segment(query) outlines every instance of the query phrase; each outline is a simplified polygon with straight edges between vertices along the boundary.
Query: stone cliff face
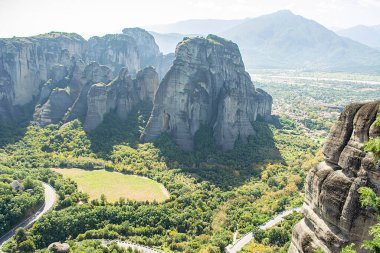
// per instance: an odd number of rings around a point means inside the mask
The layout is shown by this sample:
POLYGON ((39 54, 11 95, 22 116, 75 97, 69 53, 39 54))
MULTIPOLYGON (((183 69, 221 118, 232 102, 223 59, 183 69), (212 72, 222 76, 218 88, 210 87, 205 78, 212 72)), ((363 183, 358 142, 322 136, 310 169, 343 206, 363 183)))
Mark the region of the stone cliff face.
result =
MULTIPOLYGON (((131 76, 136 76, 138 72, 148 66, 154 66, 160 74, 166 72, 170 66, 170 57, 164 56, 160 53, 157 45, 151 35, 142 29, 123 29, 124 34, 109 35, 91 38, 87 41, 77 34, 60 33, 56 32, 25 38, 0 39, 0 121, 18 120, 15 111, 20 107, 32 102, 38 102, 34 118, 41 125, 63 121, 65 122, 77 118, 84 119, 87 109, 87 93, 93 84, 102 82, 108 84, 121 69, 127 67, 131 76), (62 116, 63 109, 68 110, 62 116), (97 66, 90 62, 98 62, 97 66)), ((152 97, 152 90, 148 90, 146 95, 152 97)))
POLYGON ((180 147, 185 150, 193 150, 193 139, 194 135, 202 124, 207 124, 213 127, 215 141, 224 151, 233 148, 235 141, 239 138, 243 141, 247 140, 248 136, 256 134, 250 122, 255 121, 258 115, 265 117, 271 114, 272 97, 261 90, 255 90, 249 75, 245 70, 239 50, 236 44, 210 34, 207 38, 186 38, 177 46, 175 59, 173 65, 160 84, 155 99, 153 111, 142 137, 143 141, 149 141, 157 137, 163 132, 169 132, 180 147))
POLYGON ((155 66, 156 70, 159 75, 159 77, 161 80, 170 68, 172 64, 174 59, 174 55, 173 53, 165 55, 161 53, 158 46, 155 41, 154 37, 151 34, 140 28, 126 28, 122 30, 123 34, 128 36, 133 37, 136 43, 140 58, 140 66, 155 66))
POLYGON ((36 107, 34 115, 34 119, 38 125, 43 126, 50 124, 56 124, 62 121, 62 120, 66 122, 77 118, 84 119, 87 109, 87 92, 93 84, 101 82, 107 83, 112 80, 112 71, 106 66, 93 62, 85 66, 84 66, 82 61, 77 61, 70 67, 71 71, 69 72, 62 66, 58 67, 63 69, 53 76, 47 83, 43 85, 39 99, 39 103, 36 107))
POLYGON ((303 207, 304 219, 295 226, 289 253, 310 253, 319 248, 328 253, 338 253, 346 244, 355 243, 358 252, 367 252, 359 247, 362 241, 369 238, 369 228, 376 223, 376 215, 372 209, 361 207, 357 190, 363 186, 371 187, 376 193, 380 195, 380 167, 374 161, 373 155, 363 151, 363 145, 371 137, 380 136, 380 128, 374 125, 380 102, 362 104, 353 104, 347 107, 340 116, 328 139, 325 144, 323 152, 325 157, 324 161, 312 169, 308 175, 305 188, 305 199, 303 207))
POLYGON ((109 84, 100 83, 92 85, 87 94, 87 113, 84 127, 88 130, 91 130, 97 127, 103 120, 104 115, 114 110, 120 118, 125 120, 129 113, 135 105, 142 101, 148 101, 153 102, 154 95, 159 83, 158 75, 152 67, 148 67, 138 73, 136 79, 132 79, 126 68, 122 69, 121 70, 118 77, 109 84))
POLYGON ((64 88, 49 82, 43 86, 40 98, 40 105, 35 108, 34 120, 41 126, 70 121, 74 119, 80 119, 84 121, 85 129, 91 130, 97 127, 103 120, 105 114, 115 110, 121 119, 125 119, 133 107, 141 101, 148 101, 152 102, 159 83, 158 75, 153 67, 148 67, 138 72, 134 80, 128 72, 127 68, 122 68, 117 78, 112 81, 112 70, 106 66, 93 62, 84 67, 81 65, 72 69, 72 73, 58 80, 57 83, 66 83, 64 88), (78 69, 83 71, 80 75, 76 74, 78 69), (68 79, 69 75, 73 77, 75 81, 68 79))
MULTIPOLYGON (((51 33, 42 36, 37 36, 28 38, 0 39, 0 92, 1 96, 0 105, 1 111, 6 111, 10 112, 14 106, 18 106, 26 104, 32 101, 33 97, 38 96, 41 83, 48 80, 54 70, 54 65, 61 64, 65 66, 70 65, 70 56, 75 55, 81 55, 85 46, 85 40, 77 34, 51 33)), ((1 113, 3 119, 11 118, 11 112, 10 115, 1 113)))
POLYGON ((155 63, 160 56, 161 54, 158 46, 155 41, 154 37, 151 34, 140 28, 126 28, 122 30, 123 34, 133 38, 136 42, 137 49, 139 53, 141 64, 143 66, 147 66, 155 64, 155 63))
POLYGON ((134 38, 123 34, 115 34, 113 35, 106 35, 102 37, 93 37, 89 39, 88 44, 87 56, 90 61, 94 61, 98 62, 103 65, 108 65, 116 74, 122 67, 127 67, 132 73, 136 73, 140 68, 140 60, 138 48, 136 42, 134 38))

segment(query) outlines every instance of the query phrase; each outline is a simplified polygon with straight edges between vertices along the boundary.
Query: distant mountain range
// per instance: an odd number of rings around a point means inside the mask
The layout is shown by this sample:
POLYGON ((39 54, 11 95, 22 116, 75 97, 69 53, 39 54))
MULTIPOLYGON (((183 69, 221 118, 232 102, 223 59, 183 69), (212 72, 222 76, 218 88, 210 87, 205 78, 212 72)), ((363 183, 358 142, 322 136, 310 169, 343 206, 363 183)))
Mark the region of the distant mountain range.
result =
POLYGON ((351 39, 374 48, 380 49, 380 25, 374 26, 368 26, 361 25, 342 30, 336 32, 340 35, 351 39))
POLYGON ((350 39, 340 36, 316 22, 294 14, 289 11, 285 10, 251 19, 231 20, 190 20, 171 24, 152 27, 146 27, 150 30, 156 28, 152 34, 164 52, 174 51, 177 43, 187 34, 195 34, 204 35, 211 33, 227 38, 238 44, 244 59, 247 68, 290 69, 296 69, 308 71, 338 71, 361 72, 380 72, 380 51, 350 39), (159 34, 156 32, 165 33, 171 32, 177 34, 159 34))

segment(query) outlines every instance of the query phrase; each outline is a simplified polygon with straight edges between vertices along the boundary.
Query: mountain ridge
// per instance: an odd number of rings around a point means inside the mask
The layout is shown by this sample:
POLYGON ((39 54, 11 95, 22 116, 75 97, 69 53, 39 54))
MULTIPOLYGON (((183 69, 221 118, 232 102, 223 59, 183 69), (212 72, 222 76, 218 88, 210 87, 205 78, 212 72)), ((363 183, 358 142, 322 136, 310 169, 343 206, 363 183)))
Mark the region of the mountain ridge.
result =
POLYGON ((349 38, 353 40, 374 48, 380 50, 380 25, 371 26, 360 25, 356 26, 339 30, 336 32, 341 36, 349 38))
MULTIPOLYGON (((380 51, 369 47, 365 45, 347 38, 342 37, 313 20, 294 14, 288 10, 283 10, 274 13, 265 15, 255 18, 240 20, 234 26, 216 30, 213 34, 226 38, 233 41, 238 44, 243 56, 247 68, 272 69, 295 69, 307 71, 338 71, 375 73, 380 71, 380 51)), ((203 35, 201 30, 197 31, 193 30, 194 33, 203 35)), ((175 49, 173 41, 171 42, 170 47, 175 49)), ((197 20, 198 23, 203 20, 197 20)))

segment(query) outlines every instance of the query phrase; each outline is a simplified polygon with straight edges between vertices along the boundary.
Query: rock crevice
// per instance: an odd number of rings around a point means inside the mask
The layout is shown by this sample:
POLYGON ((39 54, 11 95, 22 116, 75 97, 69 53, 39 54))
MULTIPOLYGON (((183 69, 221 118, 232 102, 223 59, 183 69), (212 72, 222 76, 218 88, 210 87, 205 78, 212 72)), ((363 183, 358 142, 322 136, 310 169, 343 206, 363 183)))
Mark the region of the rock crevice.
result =
MULTIPOLYGON (((64 89, 69 88, 70 102, 76 104, 64 117, 65 121, 78 117, 83 117, 85 105, 84 100, 91 85, 100 82, 107 83, 117 75, 122 68, 127 67, 132 78, 136 76, 138 72, 146 67, 153 66, 161 76, 168 71, 174 57, 167 55, 162 55, 153 37, 143 29, 133 28, 123 29, 123 34, 111 34, 100 37, 96 36, 91 38, 87 41, 77 34, 54 32, 31 37, 22 38, 0 39, 0 121, 17 121, 17 115, 16 111, 27 104, 39 102, 35 114, 35 119, 43 125, 56 122, 61 116, 54 112, 57 108, 53 104, 52 99, 48 96, 60 94, 59 98, 62 102, 63 92, 52 91, 57 88, 64 89), (100 67, 93 66, 95 61, 100 67), (76 103, 76 99, 81 102, 76 103)), ((62 106, 66 108, 67 98, 62 106)), ((152 91, 148 91, 149 95, 152 98, 152 91)))
POLYGON ((338 253, 346 245, 354 242, 356 251, 362 253, 367 252, 359 246, 364 240, 369 239, 369 228, 376 223, 377 219, 373 210, 361 206, 357 190, 363 186, 371 187, 378 195, 380 191, 380 180, 378 180, 380 173, 379 165, 375 162, 372 154, 363 151, 364 144, 371 137, 379 136, 379 128, 374 125, 380 102, 361 104, 354 104, 347 106, 332 129, 329 137, 324 146, 323 152, 325 157, 324 161, 309 171, 305 187, 305 199, 303 207, 304 219, 296 225, 293 231, 292 241, 288 253, 311 253, 320 248, 327 253, 338 253))
POLYGON ((244 142, 255 133, 251 123, 255 121, 258 115, 265 117, 271 115, 272 97, 260 89, 256 90, 245 68, 238 48, 236 44, 210 34, 207 38, 186 38, 177 46, 175 59, 173 65, 160 84, 155 99, 153 111, 142 137, 145 142, 158 137, 163 132, 169 132, 180 147, 185 150, 192 150, 194 145, 194 135, 202 124, 210 125, 214 132, 214 138, 218 146, 225 150, 233 148, 236 140, 239 138, 244 142))

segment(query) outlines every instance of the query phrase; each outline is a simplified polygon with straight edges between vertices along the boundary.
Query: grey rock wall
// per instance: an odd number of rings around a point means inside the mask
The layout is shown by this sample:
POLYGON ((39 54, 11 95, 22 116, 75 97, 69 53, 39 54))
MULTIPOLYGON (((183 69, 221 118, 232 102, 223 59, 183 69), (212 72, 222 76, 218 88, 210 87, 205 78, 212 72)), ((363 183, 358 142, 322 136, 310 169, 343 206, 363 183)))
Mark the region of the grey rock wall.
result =
POLYGON ((235 141, 239 138, 243 141, 255 133, 251 123, 256 120, 257 114, 265 117, 271 114, 272 97, 261 90, 256 90, 245 68, 238 48, 236 44, 210 34, 207 38, 186 38, 177 46, 176 55, 173 65, 160 84, 155 98, 153 111, 145 130, 141 138, 145 141, 150 141, 164 132, 169 132, 180 147, 185 150, 192 150, 194 145, 193 140, 195 134, 202 124, 207 124, 213 127, 215 141, 224 151, 234 147, 235 141))
MULTIPOLYGON (((124 34, 106 35, 102 37, 93 37, 87 41, 77 34, 53 32, 32 37, 22 38, 0 39, 0 121, 6 121, 17 120, 15 110, 32 102, 37 104, 35 118, 42 126, 51 121, 46 118, 38 116, 40 112, 47 111, 42 108, 55 88, 69 88, 68 92, 75 106, 70 106, 69 111, 64 117, 65 122, 77 117, 83 118, 86 111, 85 99, 91 85, 98 82, 108 83, 124 67, 128 68, 130 75, 134 76, 147 66, 154 66, 160 74, 166 72, 170 66, 172 58, 164 56, 160 53, 157 45, 151 35, 142 29, 136 28, 132 29, 124 29, 124 34), (85 66, 93 64, 92 62, 97 62, 99 66, 104 65, 103 69, 87 67, 85 66)), ((51 112, 44 116, 55 115, 53 107, 51 112)))
POLYGON ((325 157, 324 161, 309 171, 305 187, 305 198, 303 209, 304 219, 296 225, 293 231, 292 241, 288 253, 310 253, 319 248, 328 253, 338 253, 346 245, 354 243, 357 251, 361 253, 368 252, 359 247, 364 240, 369 239, 369 228, 377 222, 374 210, 360 206, 358 189, 363 186, 372 188, 376 194, 380 194, 380 167, 374 160, 373 154, 363 151, 363 145, 371 137, 379 136, 380 128, 374 124, 380 103, 379 101, 365 104, 354 104, 347 106, 340 116, 336 124, 331 131, 330 135, 324 146, 323 152, 325 157))

